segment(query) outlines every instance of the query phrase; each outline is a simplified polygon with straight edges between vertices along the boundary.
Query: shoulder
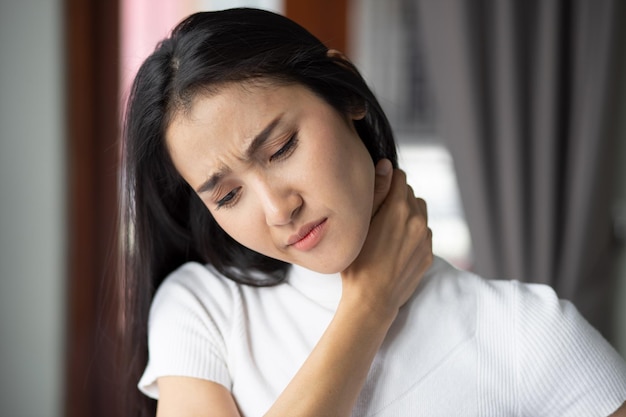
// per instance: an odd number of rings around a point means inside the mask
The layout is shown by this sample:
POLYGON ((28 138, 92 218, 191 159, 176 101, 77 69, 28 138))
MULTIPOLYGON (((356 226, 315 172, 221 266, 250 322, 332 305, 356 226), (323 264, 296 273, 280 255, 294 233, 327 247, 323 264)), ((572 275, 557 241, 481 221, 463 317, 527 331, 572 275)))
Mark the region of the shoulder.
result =
MULTIPOLYGON (((596 348, 603 357, 613 351, 600 333, 590 325, 571 302, 559 298, 558 294, 549 285, 521 282, 514 280, 492 280, 483 278, 473 273, 457 269, 440 260, 436 271, 431 278, 431 285, 436 285, 438 293, 445 294, 448 301, 457 301, 474 306, 478 331, 486 332, 504 332, 514 336, 519 344, 516 348, 521 351, 525 348, 530 349, 532 345, 545 352, 551 349, 562 349, 565 339, 569 344, 568 349, 575 349, 584 346, 596 348)), ((559 350, 560 355, 565 350, 559 350)))
POLYGON ((163 298, 172 294, 187 293, 205 293, 209 295, 215 292, 224 295, 235 290, 238 285, 222 275, 209 265, 205 265, 195 262, 189 262, 184 264, 169 274, 156 291, 154 299, 155 304, 163 298))
POLYGON ((152 322, 155 316, 160 315, 163 310, 170 315, 173 311, 182 310, 189 313, 196 308, 205 313, 208 311, 228 309, 237 293, 238 285, 220 274, 210 266, 193 262, 189 262, 181 266, 170 274, 158 288, 152 302, 150 321, 152 322))
POLYGON ((231 381, 226 364, 227 350, 227 340, 232 330, 234 317, 233 313, 237 295, 237 285, 219 274, 210 267, 196 263, 186 263, 171 273, 157 289, 151 305, 148 326, 148 339, 149 361, 138 386, 146 394, 154 398, 159 396, 157 378, 164 376, 179 376, 192 377, 216 382, 226 387, 230 387, 231 381))
POLYGON ((483 315, 493 315, 494 320, 507 320, 509 325, 514 320, 525 320, 538 316, 545 322, 578 321, 584 320, 573 305, 566 300, 561 300, 551 287, 543 284, 525 283, 514 280, 497 280, 484 278, 474 273, 458 269, 441 259, 437 259, 425 279, 428 291, 436 293, 449 302, 457 301, 474 306, 478 321, 483 315))
POLYGON ((486 280, 469 273, 460 272, 459 279, 466 282, 455 284, 474 288, 476 298, 477 348, 481 368, 486 373, 493 375, 500 385, 516 387, 518 393, 517 402, 526 415, 545 415, 545 410, 552 410, 552 415, 608 415, 626 399, 626 364, 615 350, 596 329, 590 325, 571 302, 559 298, 558 294, 548 285, 521 282, 512 280, 486 280))
POLYGON ((516 301, 516 318, 515 322, 520 384, 520 392, 527 398, 525 410, 530 414, 539 415, 540 410, 545 409, 559 410, 560 415, 610 415, 626 398, 626 363, 602 335, 588 323, 571 302, 560 299, 550 287, 543 285, 515 283, 516 301))
POLYGON ((561 299, 550 286, 509 280, 488 280, 469 272, 459 270, 439 260, 427 285, 434 287, 430 293, 435 293, 448 304, 458 305, 457 320, 464 320, 467 327, 475 326, 476 356, 482 375, 491 375, 489 380, 482 380, 484 402, 493 395, 499 398, 505 394, 500 387, 515 387, 516 394, 510 398, 511 404, 518 403, 527 415, 544 415, 546 410, 552 410, 552 415, 608 415, 626 399, 626 363, 599 332, 590 325, 571 302, 561 299))

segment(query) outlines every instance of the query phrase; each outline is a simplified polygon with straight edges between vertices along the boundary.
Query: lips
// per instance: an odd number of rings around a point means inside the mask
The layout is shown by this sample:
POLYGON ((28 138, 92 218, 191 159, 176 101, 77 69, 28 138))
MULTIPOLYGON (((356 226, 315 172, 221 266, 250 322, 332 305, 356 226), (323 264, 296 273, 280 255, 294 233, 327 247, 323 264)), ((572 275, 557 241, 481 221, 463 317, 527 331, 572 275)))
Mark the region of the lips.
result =
POLYGON ((297 233, 289 237, 287 244, 301 250, 310 250, 319 242, 322 236, 327 218, 308 223, 301 227, 297 233))

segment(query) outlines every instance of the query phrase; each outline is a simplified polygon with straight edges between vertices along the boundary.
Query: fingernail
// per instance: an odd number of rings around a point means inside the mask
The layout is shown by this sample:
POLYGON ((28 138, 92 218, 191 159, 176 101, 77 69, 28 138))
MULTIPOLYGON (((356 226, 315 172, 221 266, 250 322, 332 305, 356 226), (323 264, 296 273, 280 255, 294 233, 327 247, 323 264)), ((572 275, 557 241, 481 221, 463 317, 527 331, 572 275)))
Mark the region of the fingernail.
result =
POLYGON ((391 162, 387 159, 383 159, 377 163, 375 170, 376 174, 382 176, 386 176, 391 172, 393 167, 392 166, 391 162))

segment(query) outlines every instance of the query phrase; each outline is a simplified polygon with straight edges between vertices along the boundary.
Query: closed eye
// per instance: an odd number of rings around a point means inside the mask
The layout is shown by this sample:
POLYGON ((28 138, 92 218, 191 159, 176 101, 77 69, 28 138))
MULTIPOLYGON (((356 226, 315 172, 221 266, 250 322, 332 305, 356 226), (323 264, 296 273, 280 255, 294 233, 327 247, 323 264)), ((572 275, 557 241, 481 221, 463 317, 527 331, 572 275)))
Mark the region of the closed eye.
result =
MULTIPOLYGON (((296 131, 289 139, 279 150, 270 156, 270 163, 278 160, 284 159, 288 157, 292 154, 296 147, 298 143, 298 137, 296 131)), ((236 203, 240 194, 241 187, 237 187, 229 192, 223 197, 217 201, 217 209, 230 207, 236 203)))
POLYGON ((228 193, 217 202, 217 208, 227 207, 231 206, 236 203, 241 187, 237 187, 228 193))
POLYGON ((298 142, 297 131, 290 138, 279 150, 270 157, 270 162, 286 158, 292 153, 296 146, 298 142))

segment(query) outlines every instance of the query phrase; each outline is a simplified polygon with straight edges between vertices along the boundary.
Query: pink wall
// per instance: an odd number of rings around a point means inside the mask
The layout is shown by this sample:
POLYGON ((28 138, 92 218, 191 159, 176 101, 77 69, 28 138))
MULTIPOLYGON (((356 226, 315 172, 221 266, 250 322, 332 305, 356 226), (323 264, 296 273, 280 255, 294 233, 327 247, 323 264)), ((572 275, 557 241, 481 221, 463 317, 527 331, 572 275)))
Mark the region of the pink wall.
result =
POLYGON ((174 26, 185 17, 198 9, 198 3, 194 0, 122 0, 121 5, 121 61, 120 65, 121 91, 123 102, 125 103, 132 81, 141 63, 154 49, 158 41, 166 37, 174 26))

